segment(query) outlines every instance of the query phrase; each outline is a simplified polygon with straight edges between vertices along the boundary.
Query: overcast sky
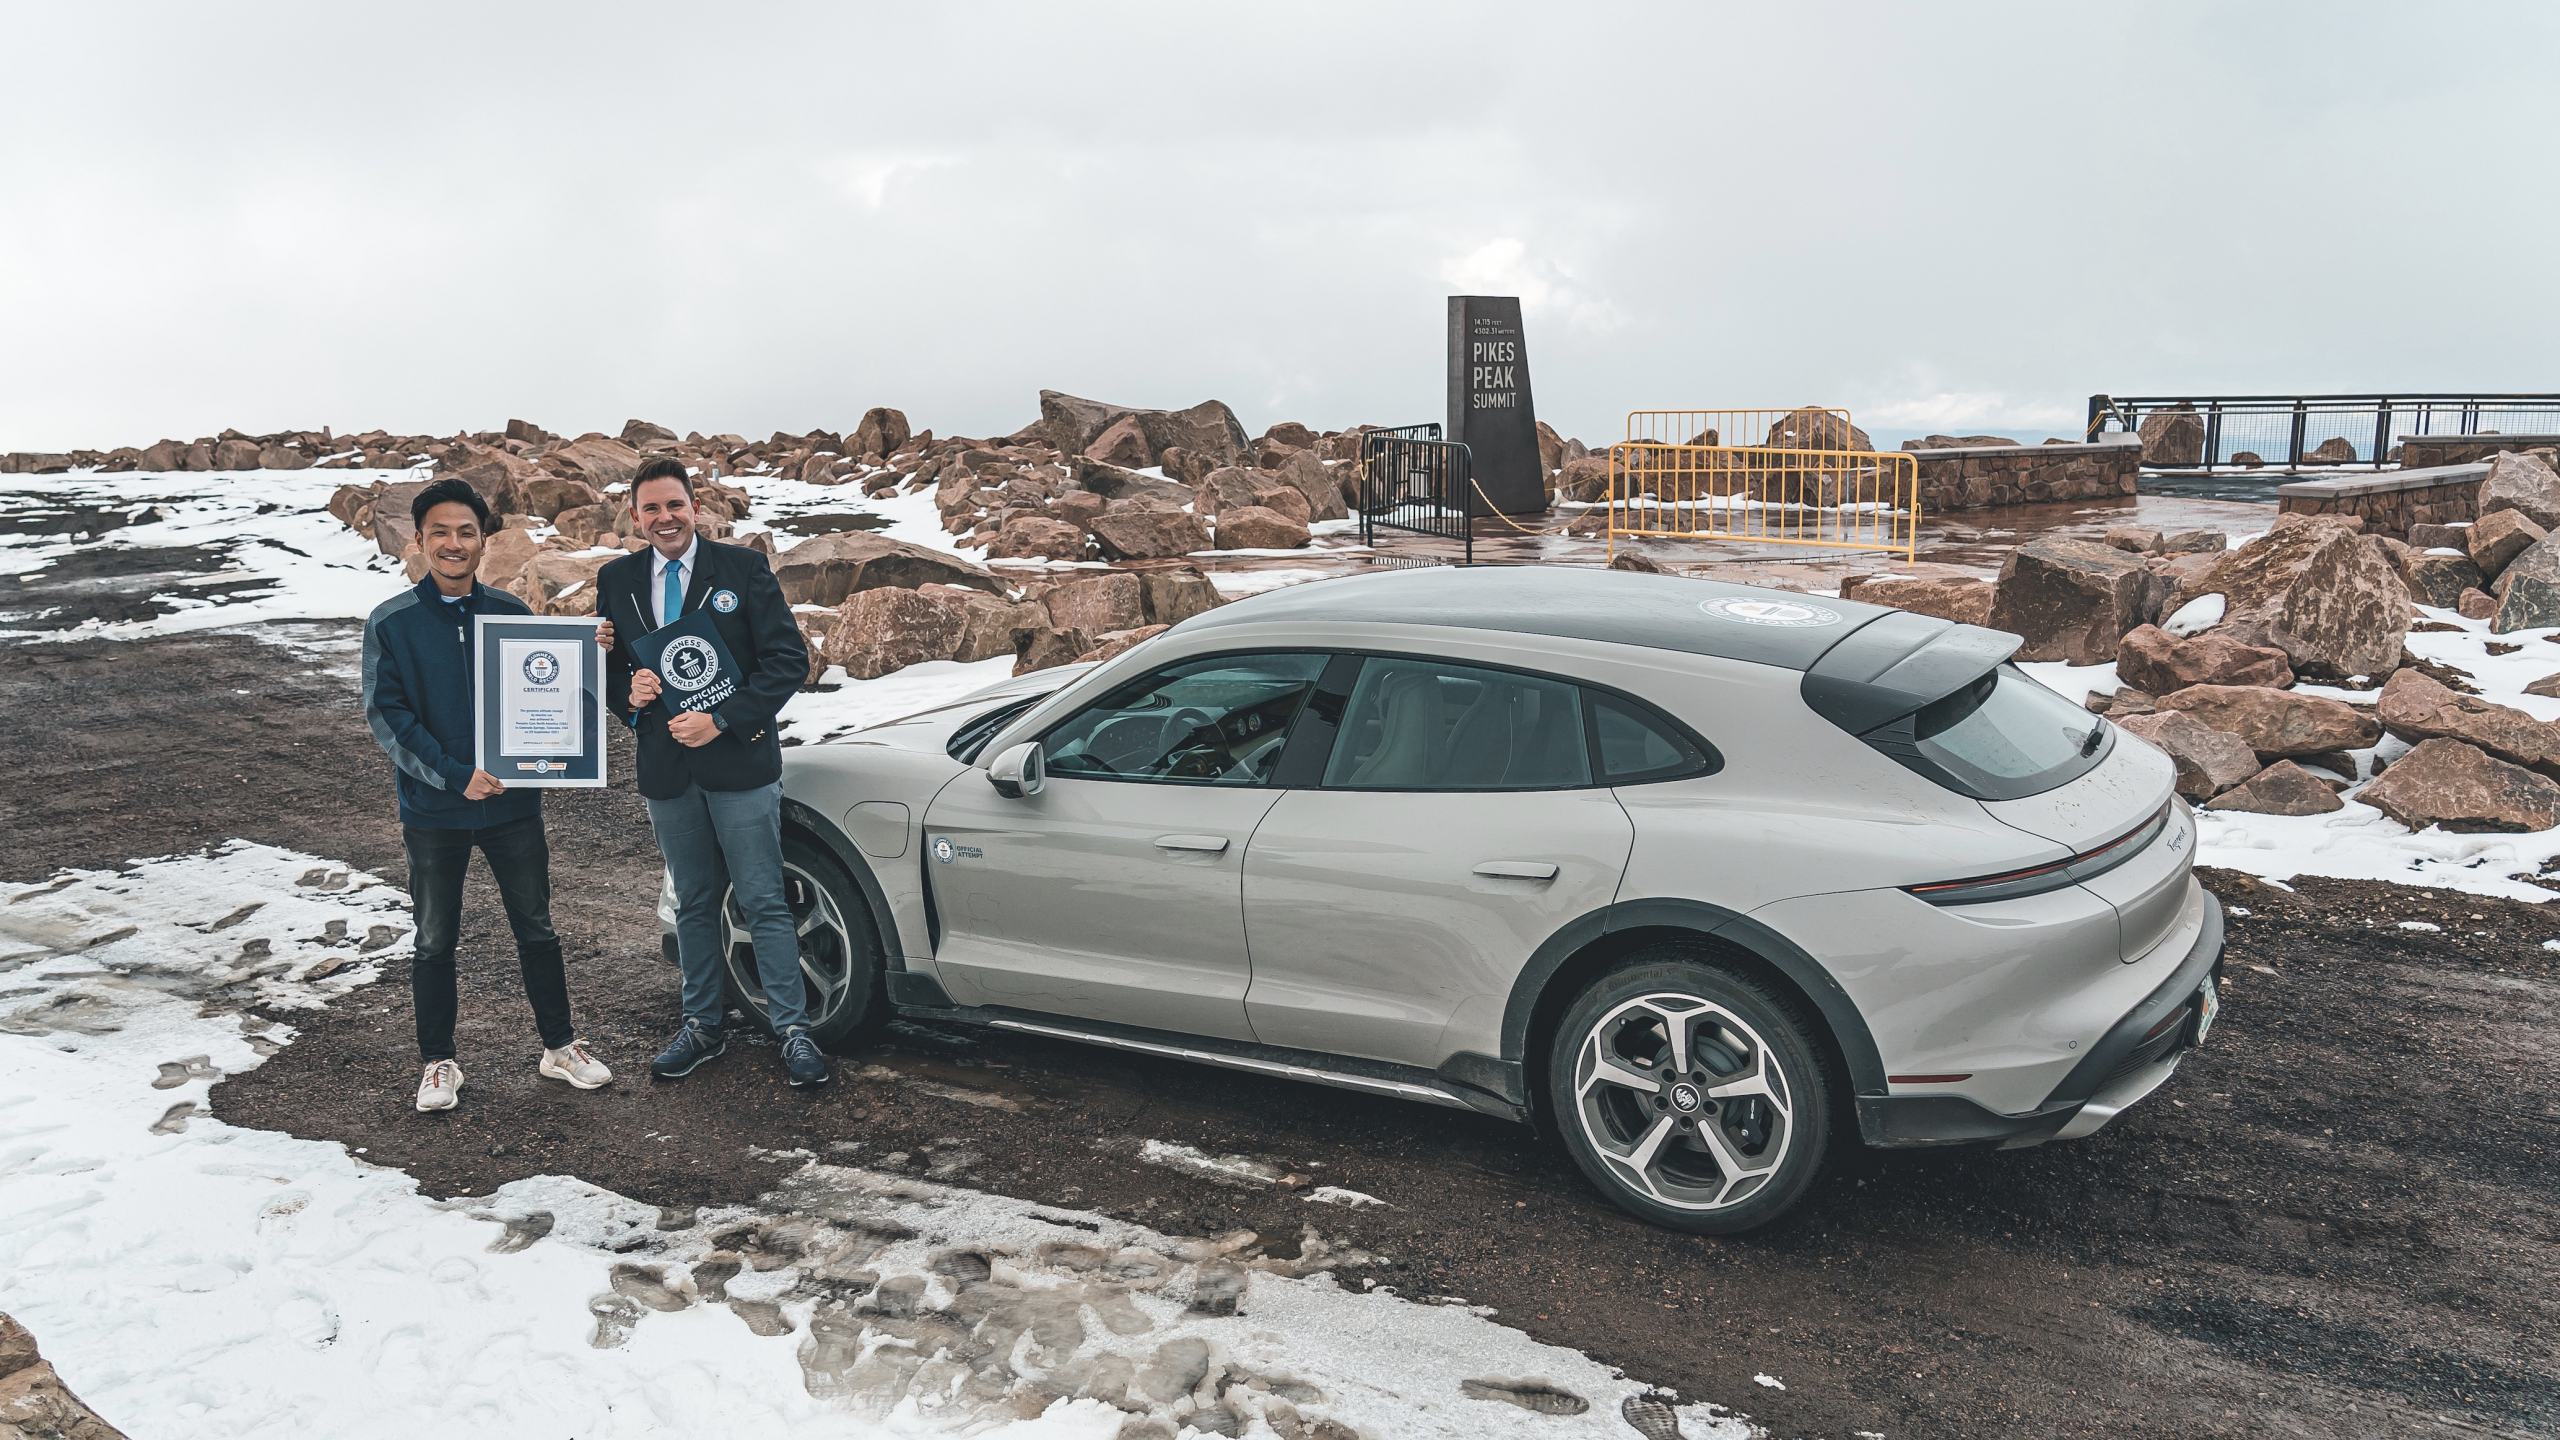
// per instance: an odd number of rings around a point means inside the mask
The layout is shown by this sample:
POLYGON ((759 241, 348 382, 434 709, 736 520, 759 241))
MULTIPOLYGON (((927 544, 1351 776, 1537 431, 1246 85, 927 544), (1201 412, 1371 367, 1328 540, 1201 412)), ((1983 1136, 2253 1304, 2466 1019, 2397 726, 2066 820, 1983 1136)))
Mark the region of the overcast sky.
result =
POLYGON ((517 415, 570 434, 640 416, 703 432, 844 429, 878 403, 947 434, 1007 432, 1032 418, 1043 386, 1138 406, 1227 400, 1250 427, 1439 419, 1446 295, 1519 294, 1540 417, 1590 441, 1618 437, 1628 408, 1845 404, 1872 430, 2076 429, 2090 391, 2560 390, 2560 194, 2548 171, 2560 119, 2560 6, 2521 5, 1270 5, 0 4, 10 78, 0 89, 0 449, 139 444, 224 428, 486 429, 517 415))

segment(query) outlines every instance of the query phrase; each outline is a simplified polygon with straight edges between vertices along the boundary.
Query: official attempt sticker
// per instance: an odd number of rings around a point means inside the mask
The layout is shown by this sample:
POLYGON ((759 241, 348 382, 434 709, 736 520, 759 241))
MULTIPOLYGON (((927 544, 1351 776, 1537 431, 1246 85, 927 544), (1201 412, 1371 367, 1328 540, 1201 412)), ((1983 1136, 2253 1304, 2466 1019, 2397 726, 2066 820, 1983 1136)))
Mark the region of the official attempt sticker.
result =
POLYGON ((1709 616, 1741 623, 1786 628, 1809 628, 1838 624, 1842 617, 1834 610, 1808 602, 1753 598, 1720 597, 1701 602, 1699 608, 1709 616))

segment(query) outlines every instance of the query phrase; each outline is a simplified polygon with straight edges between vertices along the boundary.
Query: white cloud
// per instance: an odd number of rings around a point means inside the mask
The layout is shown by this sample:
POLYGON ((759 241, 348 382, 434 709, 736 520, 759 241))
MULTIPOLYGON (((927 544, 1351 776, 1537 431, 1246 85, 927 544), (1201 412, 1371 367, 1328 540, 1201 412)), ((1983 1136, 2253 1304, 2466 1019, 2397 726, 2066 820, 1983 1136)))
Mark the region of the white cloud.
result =
POLYGON ((817 163, 819 172, 842 193, 861 204, 868 212, 879 213, 885 206, 894 183, 959 163, 956 157, 934 154, 852 154, 830 157, 817 163))
POLYGON ((1527 243, 1515 237, 1498 237, 1469 252, 1444 259, 1437 267, 1436 275, 1456 293, 1476 295, 1511 295, 1519 298, 1525 318, 1560 318, 1580 328, 1605 331, 1623 322, 1611 303, 1578 287, 1572 271, 1554 260, 1531 256, 1527 243))

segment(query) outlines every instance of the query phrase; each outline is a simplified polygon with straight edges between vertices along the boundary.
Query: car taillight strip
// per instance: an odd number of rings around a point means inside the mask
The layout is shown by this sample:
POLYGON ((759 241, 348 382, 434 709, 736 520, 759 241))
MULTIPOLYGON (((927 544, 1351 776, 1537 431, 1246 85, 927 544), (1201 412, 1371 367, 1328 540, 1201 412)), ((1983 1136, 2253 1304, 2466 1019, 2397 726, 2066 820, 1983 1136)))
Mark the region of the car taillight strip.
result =
POLYGON ((1978 903, 2055 891, 2102 874, 2138 854, 2164 830, 2175 803, 2173 799, 2132 829, 2104 843, 2060 861, 2000 874, 1904 887, 1907 893, 1935 905, 1978 903))

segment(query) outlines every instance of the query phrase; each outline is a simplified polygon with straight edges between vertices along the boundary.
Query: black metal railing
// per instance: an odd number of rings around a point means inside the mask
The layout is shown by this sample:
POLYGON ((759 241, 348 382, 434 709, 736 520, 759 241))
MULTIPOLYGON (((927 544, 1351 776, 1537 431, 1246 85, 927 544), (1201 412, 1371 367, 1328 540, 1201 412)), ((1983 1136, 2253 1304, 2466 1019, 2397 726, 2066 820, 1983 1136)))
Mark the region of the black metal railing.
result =
POLYGON ((2102 394, 2090 396, 2087 437, 2113 430, 2143 436, 2145 468, 2197 470, 2263 466, 2294 469, 2391 463, 2400 439, 2411 437, 2560 432, 2560 394, 2464 394, 2112 397, 2102 394))
POLYGON ((1367 432, 1363 437, 1360 518, 1363 544, 1376 547, 1380 531, 1415 533, 1460 542, 1464 563, 1472 564, 1472 536, 1475 500, 1470 447, 1441 439, 1437 422, 1367 432))

